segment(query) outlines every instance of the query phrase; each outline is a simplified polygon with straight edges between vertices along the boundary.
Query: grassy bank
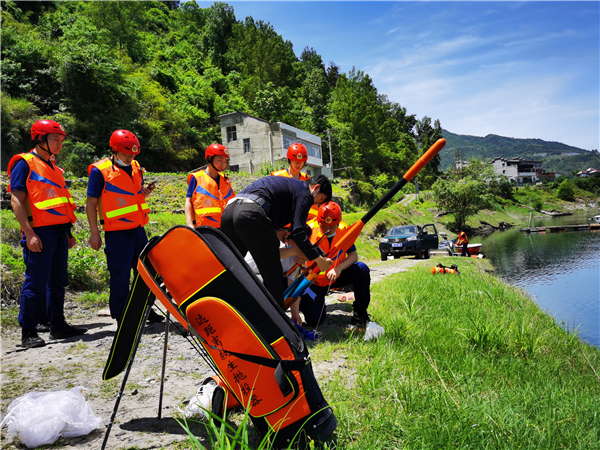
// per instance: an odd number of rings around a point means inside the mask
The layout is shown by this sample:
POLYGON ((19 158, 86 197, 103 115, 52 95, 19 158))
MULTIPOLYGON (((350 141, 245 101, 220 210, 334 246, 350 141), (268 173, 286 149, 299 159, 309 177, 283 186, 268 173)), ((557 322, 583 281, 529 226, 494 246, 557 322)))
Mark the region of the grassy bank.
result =
POLYGON ((387 331, 378 342, 364 342, 358 337, 346 341, 325 343, 312 350, 315 359, 327 358, 331 355, 344 354, 348 361, 348 368, 332 375, 324 384, 327 400, 335 405, 340 424, 340 448, 365 449, 410 448, 470 448, 591 449, 600 447, 600 376, 600 353, 597 348, 579 342, 576 335, 566 333, 522 293, 481 270, 481 261, 460 259, 461 275, 431 275, 429 267, 422 266, 395 276, 377 285, 374 290, 371 311, 374 319, 387 331))

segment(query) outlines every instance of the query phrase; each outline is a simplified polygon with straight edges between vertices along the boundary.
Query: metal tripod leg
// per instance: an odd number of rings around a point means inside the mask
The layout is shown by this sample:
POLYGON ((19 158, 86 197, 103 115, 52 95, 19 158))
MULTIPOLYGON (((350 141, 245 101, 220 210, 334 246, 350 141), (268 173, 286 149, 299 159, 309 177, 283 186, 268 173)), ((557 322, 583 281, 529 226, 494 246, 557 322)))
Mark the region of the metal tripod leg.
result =
POLYGON ((162 415, 162 406, 164 387, 165 376, 166 362, 167 351, 168 345, 169 329, 170 323, 170 313, 167 309, 166 321, 165 326, 165 334, 163 354, 162 370, 161 379, 159 399, 158 416, 159 421, 162 415))
POLYGON ((137 334, 132 352, 121 386, 109 423, 106 430, 101 450, 105 449, 116 415, 127 381, 141 339, 142 333, 143 335, 145 325, 154 302, 149 302, 144 313, 142 325, 139 329, 137 334))

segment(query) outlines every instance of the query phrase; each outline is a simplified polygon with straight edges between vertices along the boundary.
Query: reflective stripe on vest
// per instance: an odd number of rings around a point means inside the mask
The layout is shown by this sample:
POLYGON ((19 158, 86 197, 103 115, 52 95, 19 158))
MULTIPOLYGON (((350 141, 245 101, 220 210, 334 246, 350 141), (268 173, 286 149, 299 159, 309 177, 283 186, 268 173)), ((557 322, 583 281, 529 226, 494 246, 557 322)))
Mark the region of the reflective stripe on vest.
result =
MULTIPOLYGON (((74 210, 76 206, 65 184, 62 170, 54 164, 51 166, 38 156, 32 152, 14 155, 8 163, 8 172, 9 178, 11 170, 20 158, 26 162, 29 168, 29 173, 27 179, 27 186, 25 206, 29 222, 32 227, 36 227, 72 223, 76 221, 74 210)), ((11 192, 10 185, 8 191, 11 192)))

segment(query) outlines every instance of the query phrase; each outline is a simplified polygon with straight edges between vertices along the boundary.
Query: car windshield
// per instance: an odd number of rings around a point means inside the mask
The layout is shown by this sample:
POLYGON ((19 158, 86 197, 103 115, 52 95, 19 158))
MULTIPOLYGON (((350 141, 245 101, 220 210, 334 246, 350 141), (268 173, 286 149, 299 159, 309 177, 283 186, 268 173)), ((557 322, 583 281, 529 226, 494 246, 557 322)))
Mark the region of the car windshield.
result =
POLYGON ((411 225, 409 226, 404 226, 394 227, 389 230, 388 235, 402 235, 417 234, 417 226, 411 225))

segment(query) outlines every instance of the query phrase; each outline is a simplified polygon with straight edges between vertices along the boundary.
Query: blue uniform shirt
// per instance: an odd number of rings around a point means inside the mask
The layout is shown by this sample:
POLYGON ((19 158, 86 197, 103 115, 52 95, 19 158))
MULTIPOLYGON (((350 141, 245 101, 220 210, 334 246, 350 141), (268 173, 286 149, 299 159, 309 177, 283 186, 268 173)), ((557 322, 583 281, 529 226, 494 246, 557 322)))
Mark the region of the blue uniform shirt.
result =
MULTIPOLYGON (((11 191, 23 191, 27 192, 27 180, 30 171, 29 166, 24 159, 19 159, 14 165, 11 170, 10 179, 10 183, 11 191)), ((52 168, 54 167, 50 161, 45 161, 39 158, 47 164, 52 168)))

